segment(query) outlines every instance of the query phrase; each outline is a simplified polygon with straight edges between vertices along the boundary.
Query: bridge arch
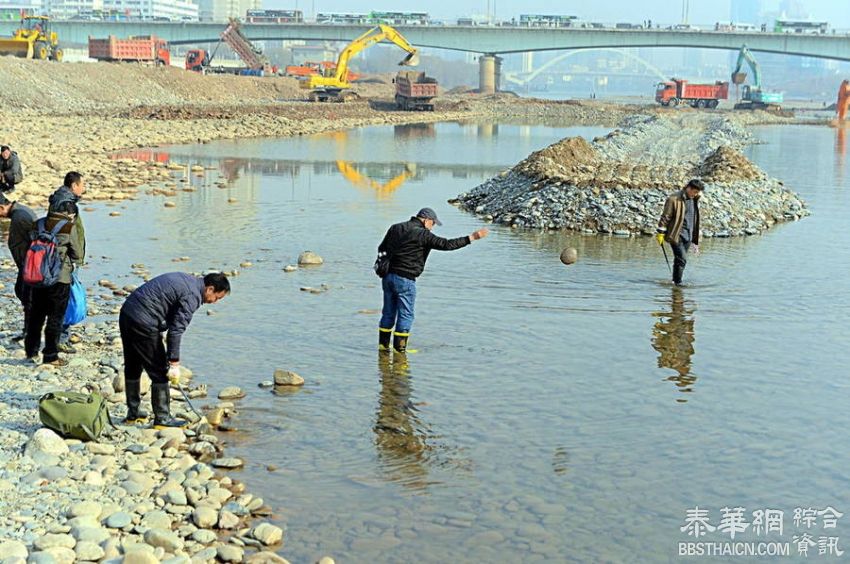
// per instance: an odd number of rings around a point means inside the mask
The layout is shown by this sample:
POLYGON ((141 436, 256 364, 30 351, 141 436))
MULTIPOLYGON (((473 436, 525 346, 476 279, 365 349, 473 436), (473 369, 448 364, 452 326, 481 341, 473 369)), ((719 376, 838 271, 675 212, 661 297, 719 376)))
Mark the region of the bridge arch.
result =
POLYGON ((612 52, 623 56, 623 57, 641 64, 645 68, 650 71, 662 80, 667 80, 668 78, 661 70, 639 57, 622 49, 602 48, 589 48, 572 50, 561 54, 548 61, 530 73, 505 73, 505 80, 518 85, 525 85, 529 83, 542 73, 554 66, 573 56, 583 53, 592 52, 612 52))

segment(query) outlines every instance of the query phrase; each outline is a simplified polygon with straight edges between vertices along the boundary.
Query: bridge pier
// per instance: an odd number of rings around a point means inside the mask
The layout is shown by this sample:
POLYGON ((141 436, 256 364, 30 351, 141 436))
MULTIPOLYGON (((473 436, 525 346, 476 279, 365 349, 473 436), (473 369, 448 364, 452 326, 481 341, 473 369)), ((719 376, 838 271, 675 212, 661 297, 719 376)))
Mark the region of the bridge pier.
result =
POLYGON ((492 54, 484 54, 479 57, 479 94, 491 95, 499 90, 501 75, 501 66, 502 58, 492 54))

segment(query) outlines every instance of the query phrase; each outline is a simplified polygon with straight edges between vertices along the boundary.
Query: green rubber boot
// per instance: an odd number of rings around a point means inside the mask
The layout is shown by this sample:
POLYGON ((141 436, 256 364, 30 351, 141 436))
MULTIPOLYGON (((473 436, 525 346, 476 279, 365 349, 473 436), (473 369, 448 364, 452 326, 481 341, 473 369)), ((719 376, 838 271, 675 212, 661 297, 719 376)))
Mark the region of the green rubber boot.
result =
POLYGON ((154 415, 154 421, 153 425, 155 429, 176 428, 185 428, 190 423, 186 420, 172 417, 170 413, 170 390, 168 382, 164 383, 153 383, 151 390, 152 398, 151 398, 154 415))

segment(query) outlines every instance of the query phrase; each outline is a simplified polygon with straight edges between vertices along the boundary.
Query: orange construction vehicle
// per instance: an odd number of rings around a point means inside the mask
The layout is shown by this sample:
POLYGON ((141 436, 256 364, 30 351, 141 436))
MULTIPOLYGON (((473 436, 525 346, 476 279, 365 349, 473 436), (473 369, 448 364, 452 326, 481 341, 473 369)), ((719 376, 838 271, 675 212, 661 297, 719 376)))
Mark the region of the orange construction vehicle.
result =
POLYGON ((838 93, 837 108, 837 117, 839 122, 843 122, 845 119, 850 108, 850 80, 844 80, 841 84, 838 93))
POLYGON ((168 43, 163 39, 152 36, 131 37, 127 39, 118 39, 113 34, 105 39, 88 38, 89 58, 106 61, 145 62, 160 65, 170 65, 170 55, 168 43))
POLYGON ((277 74, 277 67, 272 65, 259 48, 254 45, 242 32, 239 21, 231 17, 229 23, 220 36, 220 40, 211 54, 202 49, 192 49, 187 52, 185 62, 185 69, 199 72, 222 73, 232 73, 256 76, 262 76, 267 73, 277 74), (246 67, 233 68, 225 66, 212 67, 211 64, 222 42, 226 43, 239 57, 246 67))
MULTIPOLYGON (((290 65, 285 67, 285 72, 286 76, 297 77, 295 78, 305 77, 313 75, 330 76, 334 75, 336 68, 336 62, 330 61, 315 62, 307 61, 301 65, 290 65)), ((347 79, 350 82, 360 78, 361 74, 348 70, 347 79)))
POLYGON ((656 93, 655 100, 663 106, 670 106, 675 107, 682 103, 697 108, 714 108, 718 106, 720 100, 728 100, 729 82, 716 81, 715 83, 699 84, 690 83, 686 80, 674 78, 670 81, 658 83, 656 87, 656 93))

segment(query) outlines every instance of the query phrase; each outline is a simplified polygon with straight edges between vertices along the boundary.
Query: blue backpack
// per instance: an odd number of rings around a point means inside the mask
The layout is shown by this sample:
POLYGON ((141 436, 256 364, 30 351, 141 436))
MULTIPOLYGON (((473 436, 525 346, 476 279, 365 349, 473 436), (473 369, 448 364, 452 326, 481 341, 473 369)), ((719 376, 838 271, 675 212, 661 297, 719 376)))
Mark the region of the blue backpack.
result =
POLYGON ((46 230, 46 217, 37 220, 35 234, 26 253, 23 269, 23 282, 28 285, 36 287, 49 287, 54 285, 58 282, 62 266, 62 263, 57 244, 57 238, 60 231, 69 221, 61 220, 50 230, 46 230))

